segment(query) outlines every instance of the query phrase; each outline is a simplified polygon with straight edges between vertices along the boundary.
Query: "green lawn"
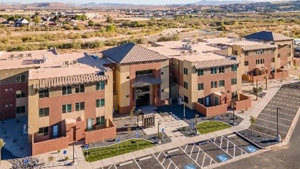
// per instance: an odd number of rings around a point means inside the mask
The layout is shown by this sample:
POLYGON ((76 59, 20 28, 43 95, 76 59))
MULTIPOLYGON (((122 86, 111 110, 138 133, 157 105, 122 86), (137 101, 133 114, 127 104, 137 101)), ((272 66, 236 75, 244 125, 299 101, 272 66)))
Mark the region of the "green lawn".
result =
POLYGON ((222 122, 218 121, 207 121, 197 124, 197 130, 198 130, 200 134, 204 134, 213 132, 224 129, 228 128, 232 127, 231 126, 222 122))
POLYGON ((105 147, 89 149, 90 150, 84 150, 84 154, 87 161, 90 162, 91 162, 107 158, 123 154, 139 150, 155 146, 156 145, 151 142, 146 140, 138 139, 130 139, 132 140, 125 141, 120 143, 105 147))

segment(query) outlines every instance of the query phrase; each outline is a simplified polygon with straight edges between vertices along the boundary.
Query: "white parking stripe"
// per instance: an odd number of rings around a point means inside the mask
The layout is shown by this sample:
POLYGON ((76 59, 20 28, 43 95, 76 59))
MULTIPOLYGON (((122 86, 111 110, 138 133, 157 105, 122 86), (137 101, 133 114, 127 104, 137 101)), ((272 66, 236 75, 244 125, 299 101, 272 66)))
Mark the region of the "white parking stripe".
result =
POLYGON ((135 158, 134 160, 135 162, 139 168, 140 169, 142 169, 138 163, 137 162, 135 158))
POLYGON ((212 143, 219 148, 224 152, 229 155, 229 156, 233 158, 233 156, 229 153, 227 153, 223 150, 224 149, 215 143, 211 141, 211 143, 212 143))
MULTIPOLYGON (((196 161, 192 158, 191 157, 190 155, 190 160, 191 158, 193 160, 195 164, 199 166, 201 169, 201 166, 196 162, 198 161, 196 161)), ((183 151, 184 150, 180 147, 179 147, 188 157, 189 155, 188 156, 187 152, 183 151)), ((194 145, 195 145, 195 144, 194 143, 194 145)))
POLYGON ((262 135, 265 135, 270 137, 272 138, 275 137, 266 133, 263 133, 259 131, 250 129, 248 127, 248 130, 258 133, 262 135))
POLYGON ((215 164, 216 162, 216 161, 204 151, 197 145, 196 145, 199 149, 200 150, 205 153, 205 155, 212 159, 214 162, 215 164))
MULTIPOLYGON (((269 127, 257 124, 253 124, 256 126, 265 128, 270 130, 277 131, 277 130, 269 127)), ((280 130, 279 131, 279 132, 284 134, 287 133, 280 130)))
POLYGON ((153 153, 153 155, 154 157, 164 169, 166 168, 163 166, 163 165, 153 153))
MULTIPOLYGON (((273 116, 269 114, 265 113, 261 113, 260 115, 266 116, 274 118, 277 118, 277 116, 273 116)), ((283 120, 291 122, 293 121, 285 118, 279 117, 278 116, 279 120, 283 120)), ((281 112, 281 114, 282 114, 282 113, 281 112)))
MULTIPOLYGON (((263 119, 259 118, 257 119, 259 120, 270 123, 275 124, 276 124, 278 123, 276 122, 263 119)), ((278 124, 280 126, 281 126, 289 128, 290 126, 279 123, 278 124)))

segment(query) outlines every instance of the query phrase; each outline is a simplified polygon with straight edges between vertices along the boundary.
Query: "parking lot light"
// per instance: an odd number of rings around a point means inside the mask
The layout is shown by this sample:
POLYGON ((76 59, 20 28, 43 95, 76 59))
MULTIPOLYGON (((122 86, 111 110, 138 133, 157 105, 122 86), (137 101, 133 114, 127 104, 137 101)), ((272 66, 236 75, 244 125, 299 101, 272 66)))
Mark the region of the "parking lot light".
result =
POLYGON ((231 102, 231 107, 233 111, 233 127, 235 124, 235 102, 233 99, 231 102))
POLYGON ((279 128, 278 124, 279 116, 279 110, 283 108, 280 107, 277 107, 277 130, 276 141, 279 142, 281 141, 281 137, 279 133, 279 128))
POLYGON ((159 127, 161 124, 159 121, 158 123, 158 144, 161 144, 160 137, 159 139, 160 135, 159 127))

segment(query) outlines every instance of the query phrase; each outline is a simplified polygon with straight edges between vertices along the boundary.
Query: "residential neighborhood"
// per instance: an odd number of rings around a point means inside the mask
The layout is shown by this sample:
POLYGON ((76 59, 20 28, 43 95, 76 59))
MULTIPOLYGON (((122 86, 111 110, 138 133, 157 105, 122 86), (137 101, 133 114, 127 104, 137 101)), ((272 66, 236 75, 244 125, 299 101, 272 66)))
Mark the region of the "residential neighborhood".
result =
MULTIPOLYGON (((250 6, 258 10, 261 5, 269 7, 269 3, 260 2, 236 5, 225 2, 209 2, 216 5, 206 5, 206 1, 200 2, 201 8, 189 8, 191 4, 181 7, 160 6, 157 10, 125 4, 123 8, 112 7, 100 10, 101 4, 92 3, 72 6, 71 11, 62 3, 49 3, 18 4, 3 3, 9 9, 0 11, 0 18, 5 18, 0 27, 0 168, 7 169, 45 168, 66 169, 197 169, 220 168, 298 168, 297 155, 300 108, 300 52, 298 28, 288 19, 280 24, 259 22, 255 25, 256 19, 265 17, 255 12, 250 14, 256 18, 251 19, 245 12, 250 6), (216 8, 227 9, 232 13, 215 12, 216 8), (20 10, 22 14, 11 14, 12 7, 20 10), (283 159, 281 163, 269 161, 278 158, 283 159), (284 152, 286 159, 278 152, 284 152), (44 10, 36 10, 43 5, 44 10)), ((276 18, 272 10, 267 16, 276 18)), ((283 17, 289 18, 293 16, 277 13, 283 17)))

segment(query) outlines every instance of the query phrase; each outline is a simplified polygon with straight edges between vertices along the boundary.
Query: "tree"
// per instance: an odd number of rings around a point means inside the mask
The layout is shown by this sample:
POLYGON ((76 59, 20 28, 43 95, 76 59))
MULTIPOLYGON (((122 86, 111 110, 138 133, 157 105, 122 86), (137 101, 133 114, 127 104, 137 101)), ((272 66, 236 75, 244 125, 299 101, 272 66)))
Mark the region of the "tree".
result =
POLYGON ((88 26, 94 26, 95 24, 93 20, 89 20, 88 22, 88 26))
POLYGON ((106 27, 106 31, 109 32, 115 32, 116 30, 116 26, 114 25, 110 25, 106 27))
POLYGON ((113 18, 111 16, 107 16, 106 21, 108 23, 112 23, 113 22, 113 18))
POLYGON ((80 24, 77 24, 75 27, 76 30, 84 30, 85 29, 84 25, 80 24))
POLYGON ((34 15, 33 21, 38 24, 39 23, 41 23, 41 19, 37 14, 35 17, 34 15))
MULTIPOLYGON (((252 129, 253 127, 253 126, 256 122, 256 118, 254 116, 250 116, 250 120, 249 120, 251 124, 252 129)), ((253 135, 253 130, 251 130, 251 135, 253 135)))
POLYGON ((4 140, 2 139, 0 139, 0 163, 1 161, 1 151, 5 144, 4 140))

